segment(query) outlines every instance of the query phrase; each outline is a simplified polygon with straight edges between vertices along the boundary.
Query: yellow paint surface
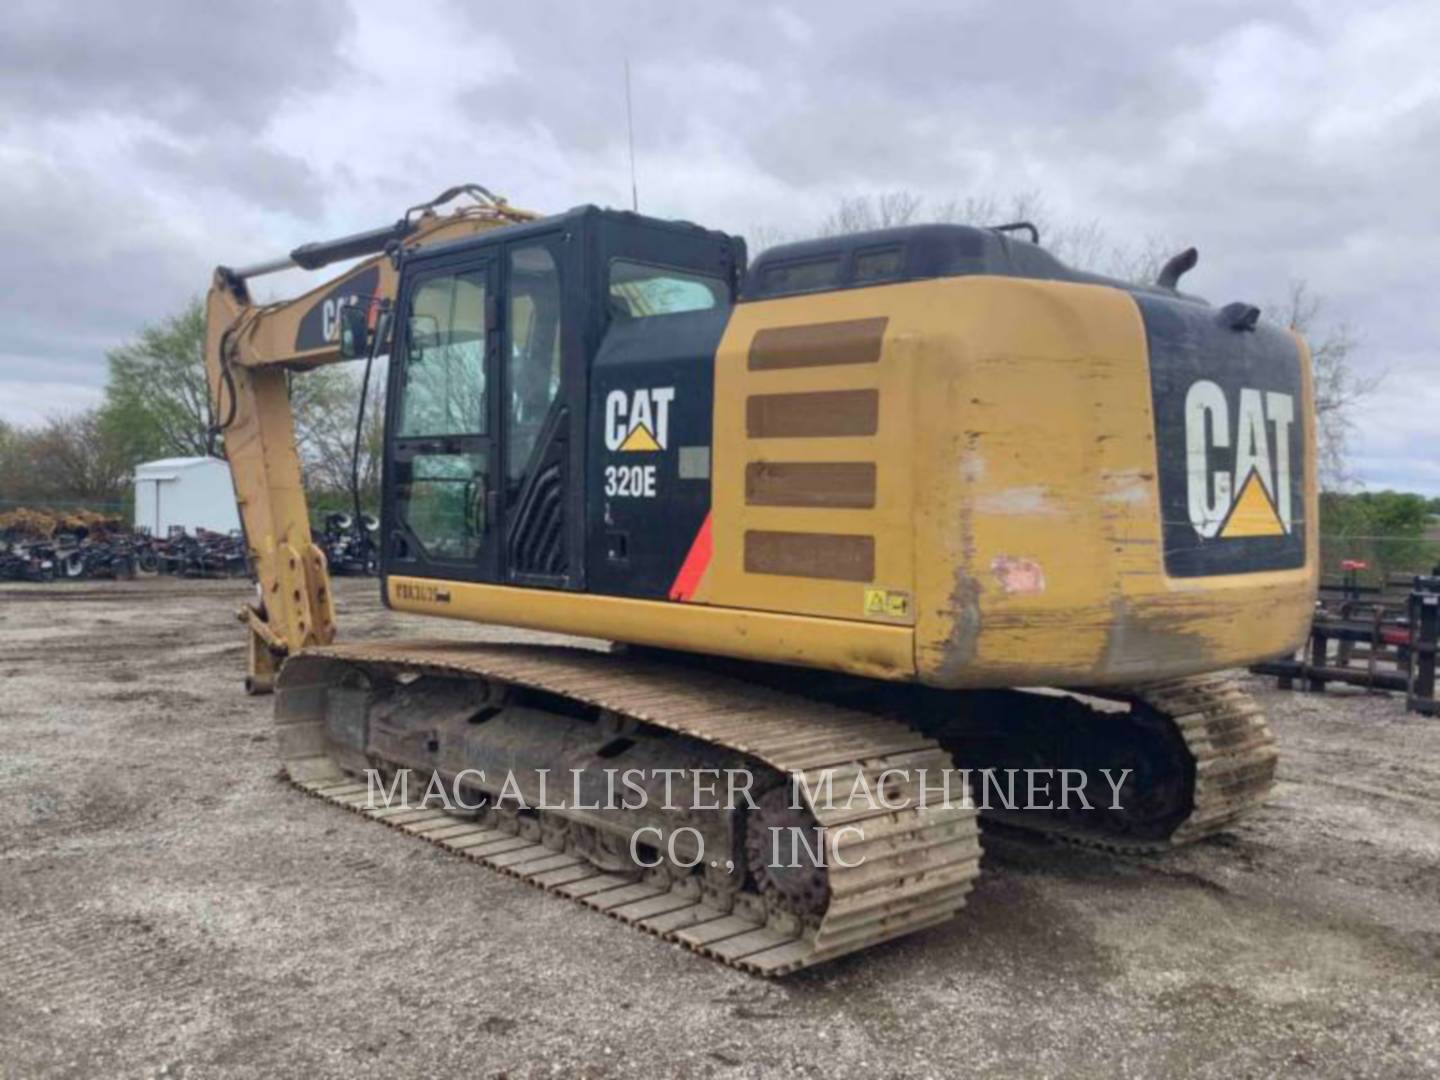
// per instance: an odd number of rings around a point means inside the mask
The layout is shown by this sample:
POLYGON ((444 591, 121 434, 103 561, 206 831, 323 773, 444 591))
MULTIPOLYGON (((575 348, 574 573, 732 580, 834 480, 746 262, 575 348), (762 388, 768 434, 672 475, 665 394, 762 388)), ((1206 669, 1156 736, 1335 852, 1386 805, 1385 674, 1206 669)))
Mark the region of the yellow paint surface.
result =
MULTIPOLYGON (((717 354, 713 494, 714 562, 697 600, 714 605, 843 619, 874 611, 876 592, 911 594, 903 621, 915 627, 914 677, 941 686, 1101 685, 1177 676, 1243 664, 1288 651, 1306 635, 1316 581, 1316 529, 1307 528, 1307 564, 1303 569, 1172 580, 1164 572, 1154 427, 1144 326, 1130 295, 1097 285, 965 276, 740 305, 717 354), (746 396, 856 388, 879 391, 879 425, 874 437, 751 440, 745 430, 746 396), (873 511, 745 506, 744 473, 749 462, 874 461, 877 501, 873 511), (876 573, 869 583, 745 573, 742 535, 750 529, 873 535, 876 573), (745 363, 753 336, 763 328, 881 316, 888 319, 880 362, 751 372, 745 363)), ((1303 522, 1316 522, 1309 368, 1302 346, 1308 450, 1303 522)))
POLYGON ((711 654, 829 669, 888 679, 905 679, 913 673, 913 633, 908 627, 726 609, 658 600, 640 600, 520 587, 458 582, 447 582, 442 600, 430 580, 392 576, 386 581, 388 603, 397 610, 495 624, 568 633, 660 647, 682 648, 711 654))

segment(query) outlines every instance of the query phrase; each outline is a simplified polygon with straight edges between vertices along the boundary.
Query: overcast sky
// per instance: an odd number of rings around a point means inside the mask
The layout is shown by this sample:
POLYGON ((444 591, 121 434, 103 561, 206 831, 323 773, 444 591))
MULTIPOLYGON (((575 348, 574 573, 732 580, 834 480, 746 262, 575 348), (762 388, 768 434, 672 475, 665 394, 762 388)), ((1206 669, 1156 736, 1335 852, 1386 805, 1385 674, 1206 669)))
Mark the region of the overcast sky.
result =
POLYGON ((1038 190, 1056 220, 1102 223, 1111 240, 1137 245, 1159 237, 1202 252, 1186 287, 1215 301, 1276 299, 1303 277, 1361 337, 1360 367, 1389 373, 1364 415, 1353 461, 1366 485, 1440 492, 1440 306, 1434 299, 1440 243, 1440 3, 1120 2, 842 2, 781 4, 353 2, 7 2, 0 6, 0 238, 8 255, 0 272, 0 418, 26 423, 99 401, 105 350, 204 291, 214 264, 256 261, 308 241, 385 223, 454 182, 476 180, 526 207, 555 211, 584 202, 628 206, 623 60, 631 60, 641 209, 739 232, 805 230, 847 195, 905 189, 935 201, 1038 190))

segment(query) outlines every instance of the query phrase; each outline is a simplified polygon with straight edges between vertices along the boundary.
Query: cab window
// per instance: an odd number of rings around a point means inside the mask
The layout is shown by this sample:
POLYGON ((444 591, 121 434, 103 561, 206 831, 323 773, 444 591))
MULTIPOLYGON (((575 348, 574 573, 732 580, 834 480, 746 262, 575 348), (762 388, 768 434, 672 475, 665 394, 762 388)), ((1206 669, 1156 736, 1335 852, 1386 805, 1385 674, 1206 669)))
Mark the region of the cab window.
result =
POLYGON ((856 284, 871 283, 899 279, 902 267, 902 253, 899 245, 882 248, 874 248, 858 252, 855 257, 854 280, 856 284))
POLYGON ((509 255, 509 294, 507 366, 508 406, 506 460, 512 498, 517 492, 539 434, 561 385, 561 291, 559 274, 554 257, 546 245, 529 245, 512 249, 509 255))
POLYGON ((628 318, 639 318, 712 309, 728 303, 729 295, 726 283, 720 278, 685 270, 624 259, 613 259, 609 265, 609 302, 612 315, 628 318))
POLYGON ((414 290, 406 317, 396 441, 396 506, 400 520, 406 524, 428 560, 470 565, 478 558, 489 529, 486 494, 492 487, 486 376, 486 310, 490 276, 484 267, 468 271, 439 275, 422 280, 414 290))
POLYGON ((405 437, 487 433, 485 358, 486 278, 484 272, 439 276, 424 282, 413 295, 407 330, 408 347, 405 362, 398 436, 405 437))

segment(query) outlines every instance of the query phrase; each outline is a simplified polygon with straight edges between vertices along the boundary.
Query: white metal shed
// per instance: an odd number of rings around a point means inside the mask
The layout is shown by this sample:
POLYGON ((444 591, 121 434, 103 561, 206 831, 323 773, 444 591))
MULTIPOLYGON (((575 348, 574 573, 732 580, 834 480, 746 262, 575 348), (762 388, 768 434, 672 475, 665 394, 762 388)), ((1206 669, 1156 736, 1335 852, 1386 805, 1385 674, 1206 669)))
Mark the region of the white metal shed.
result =
POLYGON ((140 464, 135 468, 135 528, 148 530, 155 537, 165 537, 172 526, 180 526, 191 532, 198 528, 221 532, 238 530, 240 525, 229 468, 225 461, 207 456, 162 459, 140 464))

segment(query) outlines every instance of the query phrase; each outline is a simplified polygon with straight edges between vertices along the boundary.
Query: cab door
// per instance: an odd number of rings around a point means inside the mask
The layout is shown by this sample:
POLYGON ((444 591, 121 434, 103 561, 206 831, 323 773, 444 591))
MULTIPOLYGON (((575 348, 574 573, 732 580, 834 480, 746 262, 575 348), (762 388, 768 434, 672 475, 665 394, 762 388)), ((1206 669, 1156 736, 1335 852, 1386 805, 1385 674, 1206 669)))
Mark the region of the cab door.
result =
POLYGON ((493 251, 418 271, 402 292, 393 350, 390 389, 385 513, 385 573, 451 580, 497 582, 500 574, 500 542, 504 473, 497 434, 500 429, 498 263, 493 251))
POLYGON ((507 243, 504 255, 502 421, 504 466, 502 568, 508 583, 577 590, 583 580, 576 549, 583 538, 584 494, 572 480, 583 473, 575 468, 576 438, 584 412, 585 358, 576 334, 575 267, 567 265, 565 241, 560 233, 543 233, 507 243))

